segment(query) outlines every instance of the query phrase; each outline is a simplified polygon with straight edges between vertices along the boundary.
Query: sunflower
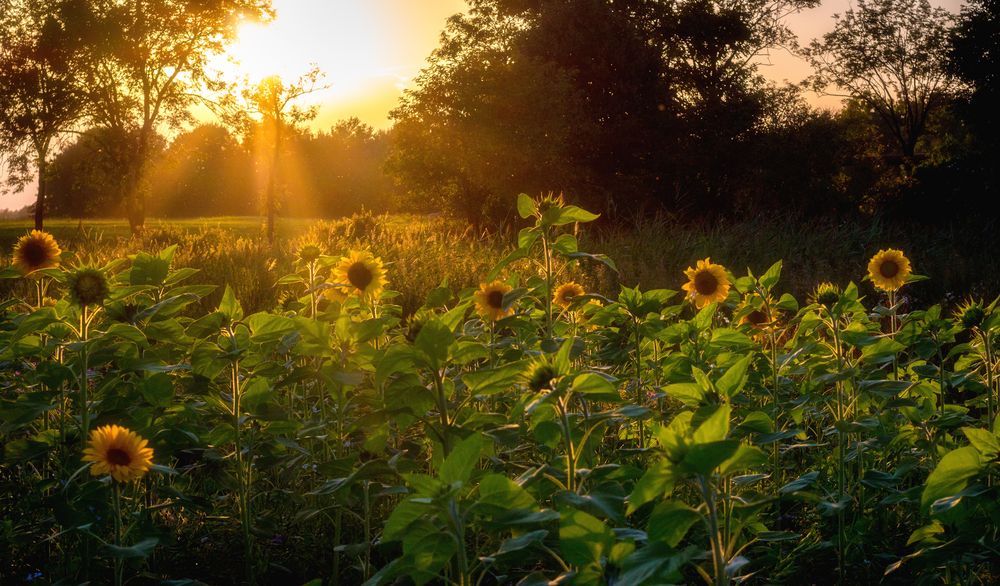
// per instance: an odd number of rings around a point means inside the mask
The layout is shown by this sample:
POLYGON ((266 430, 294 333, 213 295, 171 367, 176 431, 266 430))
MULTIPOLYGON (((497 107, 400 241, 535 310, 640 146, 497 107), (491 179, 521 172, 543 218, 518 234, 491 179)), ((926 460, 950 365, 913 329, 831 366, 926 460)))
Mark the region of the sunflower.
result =
POLYGON ((558 286, 553 296, 553 303, 565 310, 569 308, 575 298, 584 295, 585 291, 582 286, 574 282, 569 282, 558 286))
POLYGON ((82 307, 102 303, 109 293, 109 286, 106 278, 100 270, 92 267, 80 267, 67 274, 67 285, 71 299, 82 307))
POLYGON ((751 309, 742 315, 739 321, 740 325, 748 325, 755 329, 761 329, 770 324, 772 321, 766 309, 751 309))
POLYGON ((690 267, 684 271, 689 281, 681 287, 688 292, 688 298, 694 302, 699 309, 713 302, 726 300, 729 292, 730 284, 725 268, 721 265, 711 263, 710 258, 697 261, 696 267, 690 267))
POLYGON ((551 362, 546 359, 542 358, 532 363, 525 375, 528 388, 534 392, 538 392, 548 389, 553 389, 553 384, 561 374, 551 362))
POLYGON ((83 461, 92 463, 90 472, 94 476, 109 474, 117 481, 124 482, 141 478, 152 467, 153 448, 147 447, 148 441, 132 431, 117 425, 106 425, 91 431, 88 446, 84 451, 83 461))
POLYGON ((512 287, 500 281, 494 281, 487 284, 481 284, 479 290, 474 293, 476 307, 476 311, 483 317, 492 321, 496 321, 513 314, 513 308, 504 309, 503 299, 505 294, 512 290, 512 287))
POLYGON ((969 298, 958 307, 955 312, 955 316, 966 329, 976 328, 982 324, 986 317, 986 310, 981 302, 969 298))
POLYGON ((298 260, 304 264, 308 264, 317 260, 323 253, 322 249, 318 244, 312 243, 306 243, 300 247, 296 255, 298 260))
POLYGON ((61 249, 52 235, 44 231, 32 230, 31 232, 21 237, 14 246, 13 255, 13 264, 22 274, 27 275, 35 271, 58 266, 61 249))
POLYGON ((833 307, 840 300, 841 292, 840 288, 835 284, 828 282, 823 282, 816 286, 809 298, 811 303, 822 305, 828 309, 833 307))
MULTIPOLYGON (((347 294, 355 294, 364 298, 376 298, 387 283, 382 261, 367 251, 351 251, 333 270, 333 278, 340 286, 340 293, 347 294)), ((336 297, 336 293, 328 292, 327 297, 336 297)))
POLYGON ((873 256, 868 265, 868 275, 876 288, 886 291, 896 291, 905 284, 912 271, 909 259, 901 251, 893 249, 883 249, 873 256))

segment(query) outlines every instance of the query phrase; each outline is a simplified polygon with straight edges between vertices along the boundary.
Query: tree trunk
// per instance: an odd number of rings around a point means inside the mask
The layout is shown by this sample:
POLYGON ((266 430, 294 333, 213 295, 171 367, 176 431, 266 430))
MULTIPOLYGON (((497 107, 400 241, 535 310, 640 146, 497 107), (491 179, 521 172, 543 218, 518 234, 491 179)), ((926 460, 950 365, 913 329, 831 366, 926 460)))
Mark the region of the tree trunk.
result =
POLYGON ((34 225, 36 230, 43 230, 44 210, 46 194, 47 172, 47 163, 44 157, 40 157, 38 161, 38 181, 37 194, 34 213, 34 225))
POLYGON ((276 119, 275 126, 274 141, 272 157, 272 162, 268 182, 265 205, 266 221, 266 236, 269 244, 274 243, 275 227, 276 205, 277 179, 279 163, 281 136, 281 121, 276 119))
POLYGON ((142 176, 145 165, 147 146, 147 140, 145 132, 141 132, 138 139, 137 149, 130 159, 125 185, 124 201, 126 217, 133 235, 141 233, 144 227, 145 215, 145 196, 141 189, 142 176))

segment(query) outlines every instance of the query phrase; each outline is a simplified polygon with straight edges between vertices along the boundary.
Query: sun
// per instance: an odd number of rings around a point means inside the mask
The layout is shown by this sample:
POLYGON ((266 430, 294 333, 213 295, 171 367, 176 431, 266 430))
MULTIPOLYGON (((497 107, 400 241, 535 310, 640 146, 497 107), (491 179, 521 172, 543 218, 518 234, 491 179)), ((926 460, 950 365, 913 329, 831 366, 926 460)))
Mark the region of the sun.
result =
POLYGON ((324 93, 328 98, 347 95, 359 91, 371 79, 384 74, 385 64, 381 63, 379 42, 386 42, 381 37, 377 22, 362 5, 351 3, 334 3, 310 7, 308 2, 275 2, 276 16, 270 22, 247 21, 239 25, 236 39, 227 49, 222 70, 230 76, 245 78, 252 84, 275 74, 287 82, 292 82, 316 64, 325 75, 330 88, 324 93))

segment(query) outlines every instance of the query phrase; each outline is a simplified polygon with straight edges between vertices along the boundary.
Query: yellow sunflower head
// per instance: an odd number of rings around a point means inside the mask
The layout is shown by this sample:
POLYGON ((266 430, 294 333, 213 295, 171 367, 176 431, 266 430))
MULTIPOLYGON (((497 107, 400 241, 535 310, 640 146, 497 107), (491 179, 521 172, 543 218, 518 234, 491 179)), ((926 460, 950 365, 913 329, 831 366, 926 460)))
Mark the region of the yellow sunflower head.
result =
POLYGON ((90 471, 93 476, 110 474, 114 480, 121 482, 140 479, 152 467, 153 448, 147 447, 148 441, 132 431, 117 425, 106 425, 91 431, 88 447, 84 451, 83 461, 92 463, 90 471))
POLYGON ((384 268, 381 260, 366 251, 351 251, 333 270, 333 278, 343 289, 342 293, 350 295, 357 295, 363 298, 377 298, 387 283, 384 268))
POLYGON ((569 308, 575 298, 584 295, 585 291, 582 286, 574 282, 568 282, 558 287, 554 293, 553 298, 553 303, 563 309, 569 308))
POLYGON ((80 267, 70 272, 67 276, 67 285, 71 299, 82 307, 102 303, 109 293, 109 287, 107 279, 100 270, 92 267, 80 267))
POLYGON ((710 258, 697 261, 696 267, 690 267, 684 271, 689 281, 681 287, 687 292, 687 296, 699 309, 711 303, 725 300, 729 294, 730 284, 725 268, 721 265, 711 263, 710 258))
POLYGON ((890 249, 883 249, 872 257, 868 265, 868 275, 876 288, 886 291, 896 291, 905 284, 912 271, 910 261, 900 250, 890 249))
POLYGON ((13 255, 13 264, 22 274, 27 275, 35 271, 58 266, 61 250, 58 244, 50 233, 33 229, 31 232, 21 237, 14 246, 13 255))
POLYGON ((748 325, 754 329, 762 329, 771 324, 772 320, 765 308, 759 309, 750 309, 743 314, 739 321, 740 325, 748 325))
POLYGON ((503 299, 505 294, 511 291, 512 287, 500 281, 494 281, 487 284, 481 284, 479 290, 474 293, 476 310, 482 317, 491 321, 496 321, 513 314, 513 308, 504 309, 503 299))
POLYGON ((811 303, 819 304, 829 309, 836 305, 840 298, 842 293, 840 288, 835 284, 828 282, 823 282, 816 286, 809 298, 811 303))

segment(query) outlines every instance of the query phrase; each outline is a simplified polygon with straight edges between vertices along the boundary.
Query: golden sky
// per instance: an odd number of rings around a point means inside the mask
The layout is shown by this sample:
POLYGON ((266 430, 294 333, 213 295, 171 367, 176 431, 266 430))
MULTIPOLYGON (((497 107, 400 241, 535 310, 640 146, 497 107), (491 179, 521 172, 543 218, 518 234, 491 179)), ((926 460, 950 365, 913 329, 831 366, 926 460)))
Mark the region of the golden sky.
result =
MULTIPOLYGON (((238 66, 219 60, 218 67, 231 73, 239 72, 254 81, 274 73, 290 81, 305 72, 313 62, 324 72, 329 89, 309 96, 307 102, 320 105, 319 115, 312 123, 313 128, 328 129, 338 120, 354 116, 377 128, 389 127, 388 113, 396 104, 402 89, 409 85, 438 43, 440 34, 449 16, 465 10, 465 0, 273 0, 277 18, 265 25, 247 23, 242 26, 239 40, 229 52, 243 63, 238 66)), ((804 44, 830 30, 833 24, 832 14, 842 13, 853 6, 852 0, 824 0, 821 6, 789 17, 788 24, 804 44)), ((798 82, 811 72, 806 62, 782 50, 775 50, 761 69, 772 80, 798 82)), ((36 190, 30 185, 23 193, 5 196, 0 208, 18 209, 34 200, 36 190)), ((817 106, 836 108, 840 99, 810 95, 809 100, 817 106)), ((962 0, 932 0, 933 4, 957 12, 962 0)))

